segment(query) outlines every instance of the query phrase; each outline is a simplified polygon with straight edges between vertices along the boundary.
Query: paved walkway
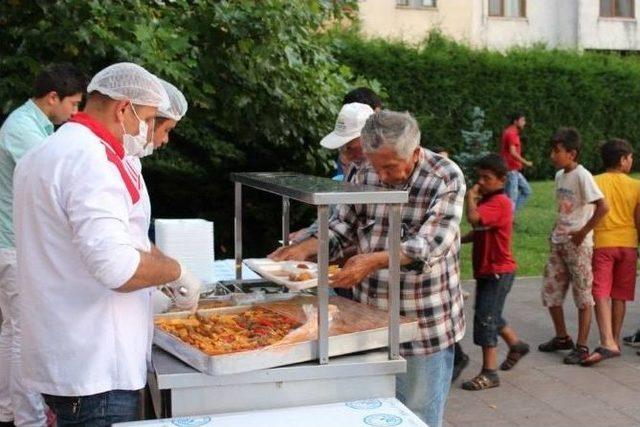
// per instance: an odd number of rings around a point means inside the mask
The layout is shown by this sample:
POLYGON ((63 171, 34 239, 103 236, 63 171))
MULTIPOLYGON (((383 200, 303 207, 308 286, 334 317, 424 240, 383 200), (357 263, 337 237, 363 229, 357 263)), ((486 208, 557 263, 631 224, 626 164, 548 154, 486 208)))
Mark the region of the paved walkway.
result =
MULTIPOLYGON (((468 325, 467 333, 462 344, 471 359, 471 363, 452 387, 445 418, 445 426, 495 427, 512 426, 552 426, 557 427, 583 425, 591 426, 640 426, 640 358, 632 348, 624 346, 622 358, 605 361, 593 367, 569 366, 562 364, 563 352, 556 354, 540 353, 536 346, 553 336, 551 321, 541 304, 539 295, 540 279, 526 278, 517 280, 507 300, 505 317, 525 341, 529 342, 533 350, 512 371, 500 374, 501 386, 490 390, 470 392, 460 389, 461 382, 479 373, 482 358, 480 348, 472 344, 473 295, 474 283, 465 283, 465 289, 473 292, 466 306, 468 325)), ((623 335, 631 334, 640 324, 640 302, 635 302, 628 305, 623 335)), ((576 311, 570 296, 565 305, 568 326, 575 335, 576 327, 576 311)), ((590 350, 598 346, 598 334, 594 317, 589 344, 590 350)), ((500 361, 504 359, 507 347, 500 341, 500 361)))

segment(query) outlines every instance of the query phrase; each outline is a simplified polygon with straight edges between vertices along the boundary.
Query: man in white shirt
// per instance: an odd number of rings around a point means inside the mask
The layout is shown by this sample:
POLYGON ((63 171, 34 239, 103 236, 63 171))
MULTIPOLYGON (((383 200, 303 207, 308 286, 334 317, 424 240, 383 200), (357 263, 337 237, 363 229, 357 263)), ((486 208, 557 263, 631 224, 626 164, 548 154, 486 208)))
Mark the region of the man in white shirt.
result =
POLYGON ((201 283, 175 260, 166 256, 137 234, 146 229, 143 216, 135 215, 140 198, 140 177, 125 159, 125 155, 138 155, 148 142, 148 128, 152 125, 158 109, 168 103, 167 94, 155 76, 135 64, 119 63, 100 71, 89 84, 86 108, 20 161, 14 174, 15 189, 14 218, 18 264, 17 283, 21 289, 20 314, 22 325, 22 373, 26 385, 43 394, 46 402, 56 414, 59 426, 76 425, 100 426, 137 419, 140 389, 145 385, 152 330, 151 297, 154 286, 168 284, 179 307, 191 310, 197 303, 201 283))
POLYGON ((15 284, 16 266, 16 257, 12 219, 13 191, 13 175, 16 162, 29 151, 43 142, 45 138, 53 133, 55 125, 60 125, 76 113, 86 87, 86 78, 78 68, 67 63, 49 65, 39 73, 33 85, 32 97, 19 107, 12 111, 0 128, 0 311, 2 311, 2 326, 0 330, 0 427, 14 426, 21 427, 44 426, 47 422, 43 401, 39 393, 34 393, 23 386, 20 374, 20 326, 18 316, 18 305, 19 289, 15 284))

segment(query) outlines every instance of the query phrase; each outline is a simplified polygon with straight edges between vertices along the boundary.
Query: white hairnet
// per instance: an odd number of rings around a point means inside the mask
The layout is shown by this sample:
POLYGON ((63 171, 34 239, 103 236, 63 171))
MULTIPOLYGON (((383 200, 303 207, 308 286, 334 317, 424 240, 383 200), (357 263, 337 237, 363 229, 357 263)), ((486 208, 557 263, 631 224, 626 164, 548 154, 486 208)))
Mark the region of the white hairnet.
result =
POLYGON ((164 88, 168 96, 170 104, 168 108, 159 108, 157 116, 167 118, 178 121, 186 114, 188 106, 186 98, 178 88, 164 80, 160 79, 160 81, 164 88))
POLYGON ((168 95, 156 76, 137 64, 124 62, 111 65, 98 72, 92 79, 87 88, 88 93, 95 91, 99 92, 115 100, 128 100, 137 105, 165 108, 169 103, 168 95))

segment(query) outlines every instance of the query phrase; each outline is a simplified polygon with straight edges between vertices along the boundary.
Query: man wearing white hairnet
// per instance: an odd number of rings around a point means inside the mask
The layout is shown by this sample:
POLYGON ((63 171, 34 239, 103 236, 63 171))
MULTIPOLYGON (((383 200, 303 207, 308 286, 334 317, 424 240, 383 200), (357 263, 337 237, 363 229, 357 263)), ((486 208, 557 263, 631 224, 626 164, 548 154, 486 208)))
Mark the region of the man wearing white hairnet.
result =
POLYGON ((21 289, 20 313, 22 324, 22 371, 25 383, 34 390, 39 391, 56 415, 59 426, 74 425, 108 426, 114 423, 137 419, 140 389, 145 386, 148 359, 152 334, 151 297, 153 286, 166 284, 175 297, 176 305, 187 310, 196 306, 201 284, 175 260, 164 255, 140 236, 138 230, 146 230, 143 217, 135 215, 140 201, 140 177, 125 157, 139 155, 148 143, 148 127, 152 124, 158 110, 168 103, 167 94, 155 76, 136 64, 120 63, 108 67, 96 74, 87 88, 88 98, 84 112, 78 114, 18 163, 14 177, 15 187, 14 217, 18 263, 17 282, 21 289))
POLYGON ((152 154, 154 150, 163 146, 169 142, 169 134, 175 128, 177 124, 187 112, 188 104, 186 99, 181 91, 173 85, 161 79, 159 80, 168 95, 169 103, 165 108, 159 108, 155 121, 152 138, 152 144, 147 145, 144 152, 141 157, 152 154))
MULTIPOLYGON (((137 230, 135 234, 141 237, 147 245, 151 245, 148 239, 148 234, 151 217, 151 207, 150 200, 146 185, 141 172, 142 167, 139 159, 152 154, 156 148, 159 148, 169 142, 169 134, 186 113, 188 106, 186 99, 180 90, 170 83, 159 79, 168 96, 169 104, 159 108, 156 116, 154 126, 151 130, 150 140, 145 147, 144 151, 135 156, 128 156, 127 160, 134 168, 140 177, 140 191, 141 199, 133 216, 140 216, 141 221, 134 221, 133 226, 142 225, 144 229, 137 230)), ((153 295, 153 313, 160 313, 169 309, 173 301, 165 291, 157 290, 153 295)))

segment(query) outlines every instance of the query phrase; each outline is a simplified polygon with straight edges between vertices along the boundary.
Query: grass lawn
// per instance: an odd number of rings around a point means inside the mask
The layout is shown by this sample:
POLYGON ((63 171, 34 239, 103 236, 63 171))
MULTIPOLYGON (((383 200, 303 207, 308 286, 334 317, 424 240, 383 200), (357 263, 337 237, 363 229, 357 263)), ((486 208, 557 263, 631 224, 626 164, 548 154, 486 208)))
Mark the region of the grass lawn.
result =
MULTIPOLYGON (((556 210, 554 194, 554 181, 545 181, 531 182, 532 195, 527 204, 517 215, 513 238, 513 250, 518 266, 517 276, 533 276, 542 275, 549 249, 548 238, 554 223, 556 210)), ((471 250, 471 244, 465 244, 461 256, 461 266, 464 279, 472 279, 471 250)), ((462 221, 462 233, 466 233, 470 228, 465 217, 462 221)))

